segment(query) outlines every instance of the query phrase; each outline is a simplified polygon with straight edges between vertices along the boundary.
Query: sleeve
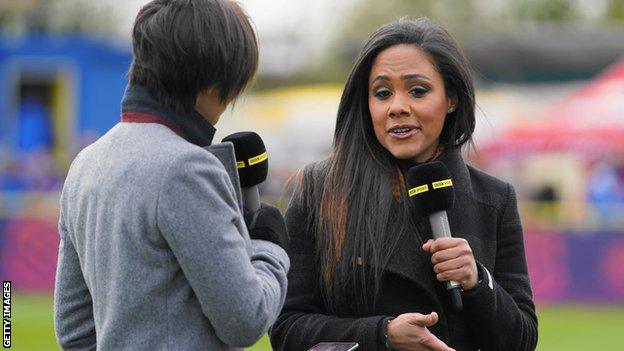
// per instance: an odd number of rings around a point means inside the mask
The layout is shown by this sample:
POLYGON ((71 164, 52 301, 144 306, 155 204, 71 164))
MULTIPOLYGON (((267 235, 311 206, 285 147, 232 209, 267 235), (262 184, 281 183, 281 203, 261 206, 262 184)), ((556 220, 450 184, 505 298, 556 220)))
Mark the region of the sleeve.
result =
POLYGON ((170 165, 162 184, 157 205, 157 219, 158 225, 196 296, 204 314, 210 322, 220 340, 231 346, 244 347, 252 345, 264 334, 277 318, 285 299, 287 284, 286 277, 290 263, 285 251, 275 244, 261 240, 246 241, 247 231, 235 197, 234 189, 225 170, 214 156, 202 149, 180 157, 170 165), (251 241, 251 251, 247 245, 251 241))
POLYGON ((63 350, 96 350, 96 334, 91 295, 85 282, 80 265, 78 255, 65 227, 62 210, 61 211, 59 226, 60 242, 54 294, 54 314, 55 332, 58 343, 63 350))
POLYGON ((387 317, 383 316, 377 316, 362 318, 341 318, 327 314, 322 301, 319 283, 319 274, 315 260, 315 244, 307 222, 308 214, 301 204, 296 198, 301 196, 295 196, 291 201, 286 212, 285 217, 287 228, 290 234, 290 242, 288 248, 288 253, 291 259, 291 270, 288 276, 288 293, 284 308, 273 327, 269 332, 272 346, 274 350, 306 350, 320 342, 358 342, 361 350, 377 350, 384 340, 379 337, 384 334, 383 328, 387 317))
POLYGON ((515 191, 508 183, 506 201, 498 225, 496 258, 493 272, 489 272, 481 263, 477 262, 482 280, 476 287, 464 293, 465 316, 469 319, 469 325, 477 339, 477 343, 482 350, 532 350, 536 348, 537 342, 537 320, 526 263, 523 239, 523 233, 518 212, 515 191))

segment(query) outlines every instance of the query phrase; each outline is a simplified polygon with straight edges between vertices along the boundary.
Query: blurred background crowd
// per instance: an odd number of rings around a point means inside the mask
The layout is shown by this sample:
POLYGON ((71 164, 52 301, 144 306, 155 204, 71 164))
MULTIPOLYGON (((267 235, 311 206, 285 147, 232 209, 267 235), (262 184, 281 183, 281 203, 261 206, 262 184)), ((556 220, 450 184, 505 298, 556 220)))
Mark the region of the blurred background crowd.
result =
MULTIPOLYGON (((441 22, 459 41, 473 66, 477 89, 478 121, 474 143, 465 154, 472 164, 510 182, 517 188, 525 232, 525 244, 534 293, 540 315, 540 350, 581 350, 592 344, 603 350, 618 350, 617 335, 624 327, 624 0, 306 0, 240 0, 257 27, 261 58, 259 75, 253 87, 230 108, 217 126, 217 139, 235 131, 254 130, 264 138, 270 157, 270 177, 261 189, 267 200, 284 205, 286 180, 303 165, 326 157, 330 149, 337 106, 350 64, 367 36, 382 24, 403 16, 427 16, 441 22), (592 318, 603 327, 591 329, 592 318)), ((58 197, 71 160, 83 148, 119 122, 120 103, 131 58, 130 30, 134 16, 146 0, 0 0, 0 273, 20 293, 15 302, 15 349, 55 349, 52 333, 51 301, 58 244, 58 197)))

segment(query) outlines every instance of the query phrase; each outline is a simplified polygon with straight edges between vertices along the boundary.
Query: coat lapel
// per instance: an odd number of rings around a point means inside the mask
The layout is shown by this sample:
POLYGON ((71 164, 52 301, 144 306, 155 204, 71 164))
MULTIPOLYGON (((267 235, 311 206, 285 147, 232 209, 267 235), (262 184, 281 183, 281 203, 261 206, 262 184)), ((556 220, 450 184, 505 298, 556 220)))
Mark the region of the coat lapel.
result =
POLYGON ((451 232, 453 236, 465 238, 469 243, 474 255, 475 259, 480 260, 485 256, 484 252, 491 249, 488 245, 492 244, 483 241, 484 233, 477 232, 479 227, 475 219, 480 217, 478 211, 469 171, 467 166, 462 158, 460 150, 456 149, 445 153, 440 159, 447 167, 452 175, 455 197, 454 206, 447 210, 451 232))
POLYGON ((242 195, 239 178, 238 171, 236 167, 236 161, 234 147, 231 142, 222 142, 224 143, 212 144, 203 148, 212 153, 223 165, 229 177, 235 191, 239 208, 242 211, 243 206, 242 201, 242 195))
POLYGON ((462 193, 472 199, 473 195, 473 191, 470 178, 470 174, 467 166, 464 162, 462 158, 460 149, 452 149, 446 151, 440 156, 439 161, 445 164, 451 174, 453 182, 453 186, 455 193, 462 193))
MULTIPOLYGON (((387 271, 410 281, 428 294, 432 300, 440 305, 439 297, 436 291, 436 282, 429 255, 423 252, 418 234, 423 242, 432 237, 431 230, 427 217, 422 216, 415 220, 419 232, 412 235, 404 235, 386 268, 387 271)), ((452 176, 458 205, 448 211, 452 233, 466 233, 469 218, 461 207, 474 196, 470 181, 469 171, 462 159, 460 150, 453 149, 445 152, 439 160, 446 165, 452 176)))
MULTIPOLYGON (((411 233, 411 235, 403 235, 395 251, 386 267, 386 271, 392 273, 409 281, 416 286, 420 290, 426 293, 435 303, 439 304, 439 300, 435 290, 435 281, 433 277, 432 268, 428 255, 421 249, 421 241, 418 237, 419 233, 411 233)), ((424 227, 422 219, 417 225, 421 236, 424 238, 428 235, 430 236, 430 232, 423 232, 424 227)))

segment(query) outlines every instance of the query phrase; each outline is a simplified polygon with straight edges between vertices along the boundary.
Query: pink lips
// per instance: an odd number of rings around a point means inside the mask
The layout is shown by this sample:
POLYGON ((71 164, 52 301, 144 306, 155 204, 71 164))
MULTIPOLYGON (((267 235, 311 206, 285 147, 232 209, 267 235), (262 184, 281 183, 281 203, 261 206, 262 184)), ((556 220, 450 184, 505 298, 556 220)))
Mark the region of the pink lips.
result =
POLYGON ((414 127, 416 126, 406 125, 399 125, 401 126, 396 126, 391 128, 388 132, 389 135, 396 139, 401 140, 407 139, 416 134, 420 131, 420 128, 414 127))

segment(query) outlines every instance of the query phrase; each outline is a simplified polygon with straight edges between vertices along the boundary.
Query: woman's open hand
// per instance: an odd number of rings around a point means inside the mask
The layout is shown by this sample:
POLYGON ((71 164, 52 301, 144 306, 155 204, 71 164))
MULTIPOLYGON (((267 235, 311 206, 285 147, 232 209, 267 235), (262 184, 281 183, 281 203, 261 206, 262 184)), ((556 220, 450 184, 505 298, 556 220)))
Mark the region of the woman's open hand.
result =
POLYGON ((402 351, 454 351, 430 332, 427 328, 436 324, 438 320, 438 316, 436 312, 431 313, 426 315, 418 313, 408 313, 402 314, 388 323, 387 330, 387 336, 394 349, 402 351))
POLYGON ((437 280, 441 282, 452 280, 460 283, 463 290, 468 290, 473 288, 478 282, 478 272, 476 262, 474 258, 472 250, 466 240, 462 238, 452 237, 447 237, 434 240, 431 239, 423 244, 423 249, 430 254, 437 280))

